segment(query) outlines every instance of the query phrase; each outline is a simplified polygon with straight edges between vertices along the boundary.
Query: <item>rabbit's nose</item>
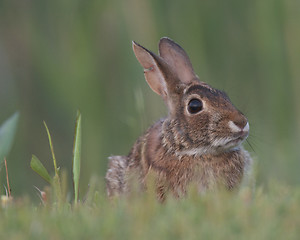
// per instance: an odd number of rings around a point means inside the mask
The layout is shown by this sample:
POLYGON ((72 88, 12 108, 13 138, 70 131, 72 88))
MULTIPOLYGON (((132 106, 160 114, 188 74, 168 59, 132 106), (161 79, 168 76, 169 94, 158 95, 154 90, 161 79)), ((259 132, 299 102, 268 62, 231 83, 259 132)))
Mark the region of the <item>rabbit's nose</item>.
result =
POLYGON ((246 118, 244 117, 239 117, 239 118, 234 120, 233 123, 241 129, 245 129, 244 128, 247 124, 248 122, 246 118))
POLYGON ((247 120, 244 116, 240 116, 228 122, 230 129, 234 132, 239 132, 243 131, 244 132, 248 132, 249 130, 249 124, 247 120))

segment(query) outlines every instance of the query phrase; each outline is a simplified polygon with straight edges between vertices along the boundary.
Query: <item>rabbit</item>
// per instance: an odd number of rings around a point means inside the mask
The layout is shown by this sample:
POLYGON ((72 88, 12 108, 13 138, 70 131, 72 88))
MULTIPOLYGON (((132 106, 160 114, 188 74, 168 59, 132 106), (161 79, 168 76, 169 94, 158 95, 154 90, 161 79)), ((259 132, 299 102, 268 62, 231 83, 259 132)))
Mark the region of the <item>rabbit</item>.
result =
POLYGON ((236 189, 250 170, 252 162, 250 155, 242 146, 243 141, 249 136, 249 123, 244 114, 234 107, 226 93, 216 89, 201 81, 195 73, 189 58, 185 51, 171 39, 165 37, 160 39, 159 46, 159 56, 135 42, 132 42, 133 50, 137 59, 144 69, 145 79, 152 90, 162 97, 168 109, 168 115, 154 123, 135 143, 127 156, 110 156, 106 178, 107 193, 109 197, 130 193, 130 176, 134 176, 135 180, 142 189, 147 189, 147 177, 149 173, 153 173, 155 190, 158 200, 163 202, 166 198, 167 194, 171 193, 174 197, 179 198, 186 196, 190 184, 194 184, 200 194, 220 186, 229 190, 236 189))

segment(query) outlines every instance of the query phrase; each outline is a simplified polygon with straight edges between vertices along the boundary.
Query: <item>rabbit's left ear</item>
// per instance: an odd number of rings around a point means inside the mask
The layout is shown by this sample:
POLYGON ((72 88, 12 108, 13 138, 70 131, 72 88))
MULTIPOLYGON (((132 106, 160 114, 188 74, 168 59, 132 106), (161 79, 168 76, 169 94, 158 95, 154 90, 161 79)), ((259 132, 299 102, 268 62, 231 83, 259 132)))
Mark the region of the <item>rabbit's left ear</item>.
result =
POLYGON ((147 82, 153 91, 160 95, 165 99, 167 98, 167 88, 164 75, 162 71, 158 62, 161 62, 161 58, 160 58, 151 52, 140 45, 133 41, 132 43, 134 54, 135 52, 136 57, 144 69, 144 74, 147 82))
POLYGON ((159 46, 159 52, 161 57, 167 62, 178 77, 180 81, 186 84, 187 84, 198 79, 194 72, 192 65, 188 56, 182 47, 181 47, 176 43, 172 40, 166 37, 160 39, 159 46))
POLYGON ((164 59, 148 50, 135 42, 133 42, 133 49, 136 56, 138 60, 144 69, 144 74, 147 82, 153 91, 162 96, 164 100, 168 102, 169 100, 168 96, 175 91, 177 86, 180 82, 177 77, 174 76, 174 73, 170 67, 164 59))

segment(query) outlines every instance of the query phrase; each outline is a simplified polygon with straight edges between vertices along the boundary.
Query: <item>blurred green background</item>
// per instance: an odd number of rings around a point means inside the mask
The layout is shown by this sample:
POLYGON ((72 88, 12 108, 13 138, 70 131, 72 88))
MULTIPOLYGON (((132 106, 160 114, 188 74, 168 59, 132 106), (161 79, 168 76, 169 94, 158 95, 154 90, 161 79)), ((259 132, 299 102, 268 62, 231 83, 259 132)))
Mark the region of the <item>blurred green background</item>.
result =
MULTIPOLYGON (((249 117, 251 133, 249 140, 252 147, 245 145, 257 162, 257 184, 263 185, 272 179, 290 184, 300 184, 300 93, 300 0, 250 0, 246 1, 196 0, 189 1, 173 0, 89 0, 44 0, 0 0, 0 123, 16 111, 20 110, 20 121, 14 146, 8 158, 8 164, 12 191, 14 195, 27 194, 31 195, 35 192, 33 185, 41 187, 46 183, 29 168, 32 152, 53 172, 51 156, 43 120, 47 122, 53 139, 58 165, 66 169, 71 177, 71 165, 74 125, 77 108, 81 109, 83 121, 83 137, 81 187, 84 191, 92 175, 104 176, 107 164, 107 157, 112 154, 127 154, 137 137, 151 124, 167 112, 161 100, 147 85, 144 79, 143 72, 132 51, 131 39, 156 52, 159 39, 164 36, 172 38, 186 50, 200 78, 215 87, 226 91, 236 106, 249 117)), ((2 169, 2 178, 5 173, 2 169)))

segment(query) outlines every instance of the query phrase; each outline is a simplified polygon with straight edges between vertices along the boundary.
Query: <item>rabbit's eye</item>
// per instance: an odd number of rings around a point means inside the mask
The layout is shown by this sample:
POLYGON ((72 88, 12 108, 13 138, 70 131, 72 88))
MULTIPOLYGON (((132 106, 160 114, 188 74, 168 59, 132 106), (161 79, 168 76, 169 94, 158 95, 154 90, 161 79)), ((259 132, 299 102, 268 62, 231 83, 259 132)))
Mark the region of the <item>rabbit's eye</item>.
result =
POLYGON ((188 111, 192 114, 198 113, 199 112, 203 109, 203 105, 201 100, 197 99, 192 99, 188 104, 188 111))

